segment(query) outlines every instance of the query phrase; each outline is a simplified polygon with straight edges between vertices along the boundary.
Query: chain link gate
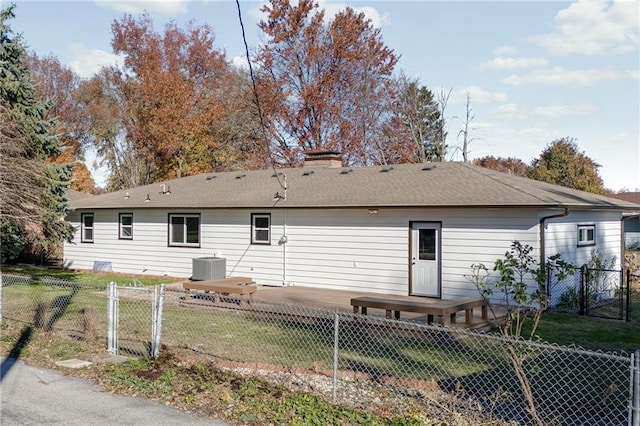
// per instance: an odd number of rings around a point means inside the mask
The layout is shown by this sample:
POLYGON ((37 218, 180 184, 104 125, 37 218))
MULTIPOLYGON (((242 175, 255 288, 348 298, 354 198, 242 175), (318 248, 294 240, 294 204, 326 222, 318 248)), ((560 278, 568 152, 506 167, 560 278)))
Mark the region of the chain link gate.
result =
POLYGON ((587 316, 619 320, 630 321, 630 277, 628 273, 625 278, 622 270, 600 269, 594 269, 583 266, 581 269, 580 288, 580 314, 587 316))
POLYGON ((107 336, 108 350, 111 354, 118 355, 122 353, 138 356, 150 356, 157 358, 159 354, 162 323, 162 314, 164 302, 165 288, 164 284, 152 288, 144 287, 120 287, 114 282, 110 282, 108 289, 108 325, 107 336), (143 331, 150 324, 150 335, 146 335, 143 331))

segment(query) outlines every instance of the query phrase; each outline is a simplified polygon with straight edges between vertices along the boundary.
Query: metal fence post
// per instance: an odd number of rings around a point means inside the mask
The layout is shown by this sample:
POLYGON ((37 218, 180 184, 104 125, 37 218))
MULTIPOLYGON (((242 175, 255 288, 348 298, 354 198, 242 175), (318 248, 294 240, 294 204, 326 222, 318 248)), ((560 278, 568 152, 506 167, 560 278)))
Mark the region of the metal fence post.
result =
POLYGON ((334 319, 334 346, 333 369, 333 377, 332 396, 334 403, 337 399, 337 395, 338 373, 338 361, 339 339, 339 313, 336 311, 334 319))
POLYGON ((108 335, 107 340, 108 352, 114 355, 118 354, 117 332, 118 318, 118 304, 116 283, 113 281, 109 283, 108 290, 108 316, 107 325, 108 329, 107 333, 108 335))
POLYGON ((0 274, 0 325, 2 322, 2 289, 3 283, 2 278, 2 274, 0 274))
POLYGON ((635 351, 635 353, 631 355, 630 389, 629 414, 629 426, 640 426, 640 349, 635 351))
POLYGON ((626 306, 625 311, 626 309, 626 313, 625 317, 627 323, 631 321, 630 311, 631 307, 631 273, 630 269, 627 269, 626 274, 626 306))
POLYGON ((163 306, 165 290, 165 285, 161 284, 160 286, 155 286, 153 295, 152 320, 152 338, 153 338, 151 350, 151 356, 156 359, 159 355, 161 335, 163 306))
POLYGON ((580 270, 581 271, 580 276, 580 306, 579 315, 587 315, 586 308, 586 287, 585 289, 586 283, 586 265, 583 265, 580 270))

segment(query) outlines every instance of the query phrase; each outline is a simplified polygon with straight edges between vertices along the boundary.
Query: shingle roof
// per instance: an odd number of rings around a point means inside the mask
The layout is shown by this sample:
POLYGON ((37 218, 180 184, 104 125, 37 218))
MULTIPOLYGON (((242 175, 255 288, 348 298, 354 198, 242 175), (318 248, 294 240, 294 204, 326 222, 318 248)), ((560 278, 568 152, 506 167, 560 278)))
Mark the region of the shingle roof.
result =
POLYGON ((610 197, 638 204, 640 204, 640 192, 622 192, 624 193, 619 193, 610 195, 610 197))
POLYGON ((84 198, 88 197, 92 197, 94 195, 71 189, 66 189, 65 193, 66 197, 72 204, 77 201, 84 198))
POLYGON ((310 167, 290 169, 277 169, 277 178, 273 169, 265 170, 201 174, 82 199, 72 202, 74 209, 131 208, 199 209, 206 208, 267 208, 276 207, 301 208, 394 207, 499 207, 512 206, 535 207, 561 207, 638 210, 640 206, 629 202, 540 182, 463 163, 446 162, 427 167, 423 164, 410 164, 354 168, 328 168, 310 167), (275 194, 285 195, 281 182, 285 182, 286 177, 286 199, 274 202, 275 194))

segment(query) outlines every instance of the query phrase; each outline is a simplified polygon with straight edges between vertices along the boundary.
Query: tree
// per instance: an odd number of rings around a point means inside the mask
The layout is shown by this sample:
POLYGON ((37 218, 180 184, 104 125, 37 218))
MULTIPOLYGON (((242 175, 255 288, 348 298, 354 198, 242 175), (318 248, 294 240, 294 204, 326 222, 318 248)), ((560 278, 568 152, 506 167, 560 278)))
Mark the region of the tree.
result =
POLYGON ((466 95, 465 110, 465 117, 463 121, 463 129, 459 130, 458 137, 462 136, 463 140, 461 149, 463 158, 463 162, 467 163, 468 161, 469 145, 476 139, 471 137, 470 136, 470 132, 475 129, 470 128, 472 122, 475 118, 475 114, 471 106, 471 96, 469 91, 466 95))
POLYGON ((146 163, 145 159, 139 155, 136 147, 131 139, 127 138, 124 129, 125 117, 125 99, 126 87, 119 86, 115 83, 117 72, 110 68, 103 68, 91 79, 81 83, 76 95, 78 102, 86 111, 90 118, 89 127, 89 133, 91 141, 97 152, 97 163, 101 166, 106 166, 110 171, 105 189, 109 191, 136 186, 142 182, 146 163))
POLYGON ((421 86, 418 78, 411 79, 402 72, 396 80, 395 98, 393 102, 394 112, 396 116, 402 123, 408 133, 407 137, 411 140, 413 157, 407 160, 416 162, 433 161, 444 161, 446 133, 442 131, 444 125, 437 99, 427 87, 421 86))
POLYGON ((2 238, 2 261, 14 258, 26 249, 41 253, 72 237, 74 228, 63 220, 67 210, 65 195, 66 182, 71 168, 67 165, 54 164, 46 161, 48 157, 60 155, 61 149, 52 121, 46 119, 47 105, 39 99, 25 63, 26 59, 26 49, 21 37, 14 34, 7 21, 15 17, 15 4, 0 11, 0 108, 0 227, 2 238))
POLYGON ((36 90, 39 97, 47 101, 50 105, 45 118, 54 122, 56 131, 64 148, 63 152, 57 157, 50 160, 58 164, 75 164, 70 179, 70 188, 78 191, 90 193, 95 190, 95 184, 90 172, 84 163, 84 147, 88 144, 89 126, 89 118, 79 102, 76 96, 80 82, 80 77, 69 68, 62 65, 57 58, 50 56, 40 58, 34 54, 30 54, 27 59, 27 65, 36 84, 36 90))
POLYGON ((533 179, 585 191, 601 194, 605 192, 603 182, 597 171, 600 165, 580 151, 575 140, 571 138, 566 137, 550 143, 539 157, 532 162, 532 169, 528 176, 533 179))
POLYGON ((523 340, 531 342, 536 340, 536 332, 542 316, 549 306, 550 301, 547 290, 551 284, 550 280, 554 278, 559 282, 565 279, 576 270, 574 265, 562 259, 562 255, 558 254, 539 260, 533 256, 533 247, 515 240, 503 258, 495 260, 493 271, 498 271, 499 277, 496 281, 490 280, 490 272, 484 264, 471 264, 472 273, 466 276, 476 287, 482 297, 490 301, 489 307, 504 339, 503 346, 506 356, 514 369, 530 414, 534 424, 542 426, 548 424, 542 417, 535 400, 529 373, 529 361, 537 356, 533 348, 521 344, 523 340), (490 299, 495 296, 500 298, 499 303, 507 312, 499 318, 490 299), (527 336, 523 336, 525 322, 530 322, 531 326, 527 336), (529 291, 531 285, 535 286, 534 292, 529 291))
POLYGON ((124 66, 105 68, 81 88, 80 95, 84 105, 93 115, 91 133, 103 163, 112 171, 108 185, 109 190, 132 187, 161 180, 217 170, 228 170, 247 164, 258 134, 250 123, 257 123, 254 106, 248 100, 249 91, 245 74, 233 70, 223 52, 214 47, 215 36, 210 27, 189 25, 184 29, 171 22, 166 25, 162 34, 155 31, 150 16, 145 14, 137 19, 127 15, 112 24, 114 53, 124 55, 124 66))
POLYGON ((329 24, 325 20, 325 14, 314 0, 301 0, 295 6, 286 0, 273 0, 262 10, 269 16, 258 24, 268 38, 256 57, 261 69, 260 82, 260 98, 265 110, 275 161, 286 164, 296 164, 303 150, 332 150, 342 152, 344 164, 367 164, 384 162, 382 146, 391 128, 385 125, 390 118, 386 105, 386 99, 397 57, 382 41, 381 34, 364 15, 349 8, 337 14, 329 24))
POLYGON ((486 156, 475 160, 474 159, 473 164, 486 168, 526 178, 531 171, 531 167, 522 160, 512 157, 507 158, 490 156, 486 156))

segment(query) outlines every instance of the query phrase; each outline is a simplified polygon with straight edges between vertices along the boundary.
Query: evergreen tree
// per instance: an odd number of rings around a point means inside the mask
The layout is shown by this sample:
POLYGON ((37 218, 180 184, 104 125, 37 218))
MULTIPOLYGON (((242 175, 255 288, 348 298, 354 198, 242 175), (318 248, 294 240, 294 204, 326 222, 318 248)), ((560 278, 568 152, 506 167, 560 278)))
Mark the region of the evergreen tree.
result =
POLYGON ((64 195, 71 166, 49 162, 49 158, 60 154, 62 148, 54 131, 54 123, 46 119, 47 105, 37 97, 36 90, 25 63, 27 55, 26 48, 20 35, 14 34, 7 21, 15 17, 15 4, 0 10, 0 230, 2 237, 1 249, 3 262, 16 257, 27 250, 33 253, 43 253, 56 247, 61 241, 72 238, 73 228, 63 220, 68 208, 64 195))

